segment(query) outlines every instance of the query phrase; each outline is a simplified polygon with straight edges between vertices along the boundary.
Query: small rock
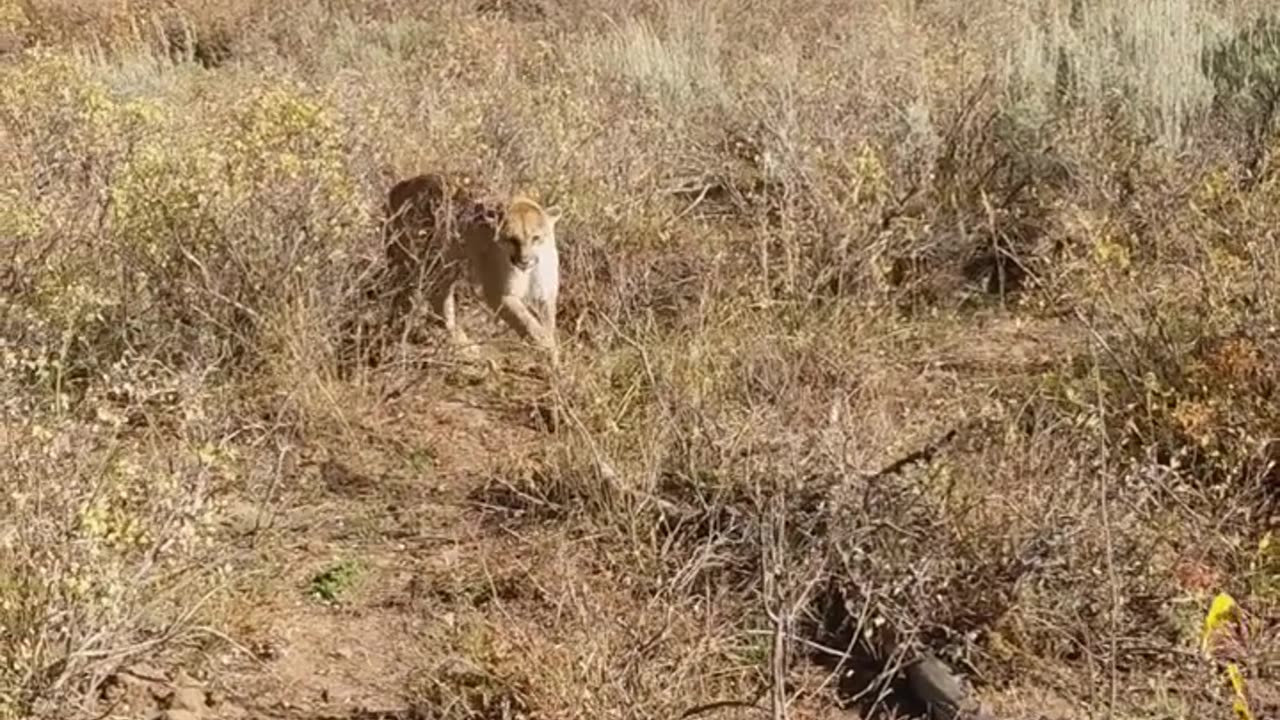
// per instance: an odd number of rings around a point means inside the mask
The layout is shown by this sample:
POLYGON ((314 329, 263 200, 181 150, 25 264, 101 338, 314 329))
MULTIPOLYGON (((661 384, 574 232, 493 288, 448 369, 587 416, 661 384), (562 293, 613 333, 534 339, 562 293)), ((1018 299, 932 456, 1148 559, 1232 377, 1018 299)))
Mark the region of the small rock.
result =
POLYGON ((254 534, 264 527, 269 519, 260 506, 249 502, 237 501, 229 504, 223 511, 218 519, 221 524, 228 529, 231 534, 238 536, 245 536, 254 534))
POLYGON ((260 660, 267 661, 279 659, 282 655, 280 649, 270 642, 266 641, 258 641, 252 644, 251 648, 255 656, 260 660))
POLYGON ((192 711, 181 709, 169 709, 163 716, 164 720, 201 720, 200 715, 192 711))
POLYGON ((134 685, 145 685, 166 682, 166 676, 164 672, 153 665, 140 662, 130 665, 121 675, 121 680, 134 685))
POLYGON ((175 709, 194 711, 198 711, 204 709, 207 705, 205 692, 200 688, 192 686, 175 688, 171 701, 171 707, 175 709))
POLYGON ((936 720, 954 720, 959 718, 962 708, 966 705, 967 694, 961 682, 944 663, 931 655, 927 655, 906 668, 906 677, 913 692, 928 708, 930 716, 936 720))
POLYGON ((16 32, 10 29, 0 28, 0 57, 11 56, 17 57, 23 49, 24 42, 21 36, 16 32))

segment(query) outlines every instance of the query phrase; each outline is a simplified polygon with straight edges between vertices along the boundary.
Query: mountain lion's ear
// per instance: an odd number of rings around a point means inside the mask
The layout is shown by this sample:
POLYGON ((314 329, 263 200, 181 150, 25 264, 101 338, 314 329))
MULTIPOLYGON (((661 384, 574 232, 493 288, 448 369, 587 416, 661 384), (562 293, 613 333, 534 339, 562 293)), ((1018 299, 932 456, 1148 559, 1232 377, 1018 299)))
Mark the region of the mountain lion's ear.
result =
POLYGON ((544 209, 544 213, 551 225, 555 225, 562 217, 562 209, 557 205, 553 205, 544 209))

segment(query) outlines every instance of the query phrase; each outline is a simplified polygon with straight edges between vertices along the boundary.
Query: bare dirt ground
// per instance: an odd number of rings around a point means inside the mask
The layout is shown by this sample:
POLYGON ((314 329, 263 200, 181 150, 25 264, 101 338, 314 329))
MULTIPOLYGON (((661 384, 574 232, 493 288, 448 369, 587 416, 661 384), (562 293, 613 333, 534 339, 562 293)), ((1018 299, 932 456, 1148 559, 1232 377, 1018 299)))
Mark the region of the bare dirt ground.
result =
MULTIPOLYGON (((490 360, 421 372, 428 377, 384 404, 377 436, 360 438, 362 428, 354 428, 350 443, 338 441, 321 450, 299 449, 281 472, 269 498, 230 496, 219 520, 228 552, 249 572, 221 600, 231 631, 206 638, 211 648, 120 670, 118 681, 128 689, 107 717, 135 718, 175 707, 199 718, 418 718, 413 688, 430 684, 432 676, 473 675, 482 687, 487 678, 469 659, 438 652, 461 623, 478 617, 499 627, 514 614, 522 623, 567 599, 543 597, 543 584, 573 570, 575 544, 554 532, 515 533, 492 519, 512 511, 484 499, 497 474, 537 452, 540 433, 518 418, 532 409, 504 395, 487 375, 502 371, 490 360), (336 581, 334 599, 317 597, 317 577, 345 561, 354 562, 350 579, 336 581), (205 695, 199 706, 171 697, 174 687, 198 686, 205 695), (431 376, 452 373, 455 385, 431 376)), ((501 383, 503 391, 533 383, 518 376, 501 383)))
MULTIPOLYGON (((546 400, 546 372, 491 347, 479 359, 449 361, 447 350, 416 348, 422 368, 411 385, 380 406, 377 431, 356 427, 349 438, 291 452, 267 497, 231 495, 218 519, 227 556, 247 573, 219 598, 225 630, 198 629, 184 648, 123 667, 105 681, 106 718, 166 717, 175 720, 263 718, 400 720, 462 711, 486 717, 522 716, 529 701, 456 646, 460 625, 487 627, 506 637, 504 650, 523 660, 520 634, 536 631, 539 643, 628 618, 599 616, 616 608, 625 588, 614 586, 578 519, 538 519, 540 502, 511 483, 513 469, 537 467, 550 434, 537 400, 546 400), (317 577, 344 564, 355 561, 350 579, 337 582, 334 600, 317 597, 317 577)), ((995 318, 948 341, 944 337, 883 383, 967 384, 983 377, 1033 372, 1079 350, 1081 338, 1059 323, 1028 323, 1011 318, 995 318)), ((819 695, 796 702, 792 718, 858 718, 858 711, 818 700, 819 695)), ((903 407, 896 421, 926 430, 939 424, 938 411, 903 407)), ((833 682, 827 670, 812 664, 795 669, 804 684, 822 686, 833 682)), ((764 706, 737 697, 717 713, 753 717, 764 706)), ((1056 715, 1044 697, 1041 718, 1073 717, 1067 709, 1056 715)), ((690 697, 687 710, 715 701, 690 697)), ((466 321, 483 324, 487 318, 475 311, 466 321)), ((622 658, 600 658, 607 665, 622 658)))

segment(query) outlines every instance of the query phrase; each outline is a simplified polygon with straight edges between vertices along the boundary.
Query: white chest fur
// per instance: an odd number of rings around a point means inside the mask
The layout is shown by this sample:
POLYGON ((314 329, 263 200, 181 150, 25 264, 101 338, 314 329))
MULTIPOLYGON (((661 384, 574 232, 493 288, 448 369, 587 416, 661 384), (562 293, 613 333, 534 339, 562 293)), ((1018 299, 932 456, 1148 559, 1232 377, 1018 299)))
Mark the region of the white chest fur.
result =
POLYGON ((529 270, 522 272, 526 277, 526 284, 521 295, 528 302, 552 300, 558 295, 559 281, 558 252, 557 248, 554 244, 548 243, 542 246, 537 253, 537 262, 529 270))

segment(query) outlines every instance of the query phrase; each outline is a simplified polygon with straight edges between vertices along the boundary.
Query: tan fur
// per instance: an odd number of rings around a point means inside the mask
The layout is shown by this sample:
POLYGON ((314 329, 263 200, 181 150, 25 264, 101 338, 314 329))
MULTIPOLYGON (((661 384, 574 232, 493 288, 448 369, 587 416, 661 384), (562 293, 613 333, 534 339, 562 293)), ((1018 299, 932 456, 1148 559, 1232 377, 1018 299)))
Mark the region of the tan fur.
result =
POLYGON ((491 201, 470 177, 427 174, 403 180, 390 189, 387 206, 386 249, 390 276, 393 288, 392 321, 398 325, 412 304, 413 293, 422 279, 429 278, 430 303, 456 344, 468 344, 467 335, 457 326, 455 293, 458 285, 468 279, 478 286, 487 305, 520 335, 537 343, 551 354, 553 362, 559 363, 555 323, 559 278, 555 226, 561 215, 557 207, 546 208, 519 194, 504 203, 491 201))

